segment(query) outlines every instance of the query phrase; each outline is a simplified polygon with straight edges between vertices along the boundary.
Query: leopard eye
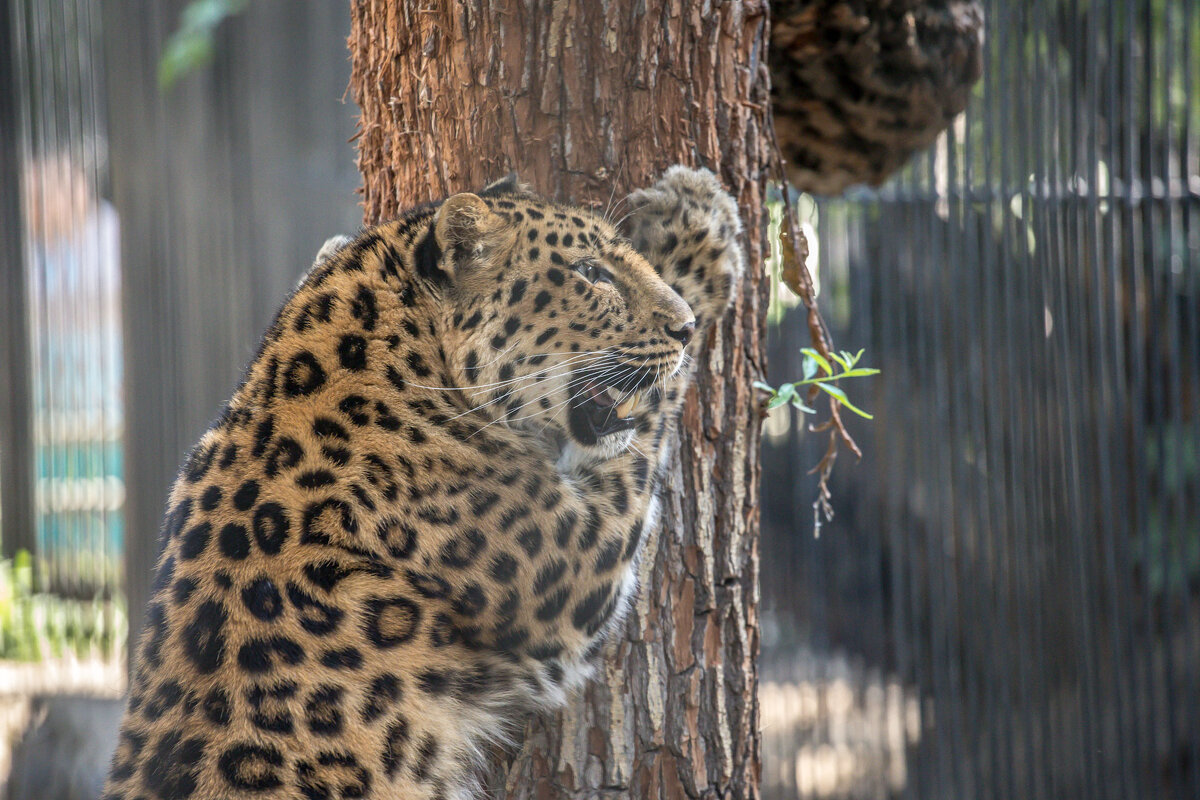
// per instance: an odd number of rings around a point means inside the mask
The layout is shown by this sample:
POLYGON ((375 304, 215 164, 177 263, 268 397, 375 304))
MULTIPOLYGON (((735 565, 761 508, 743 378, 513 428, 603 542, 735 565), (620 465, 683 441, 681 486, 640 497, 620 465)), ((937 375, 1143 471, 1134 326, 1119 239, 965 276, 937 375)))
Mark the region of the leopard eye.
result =
POLYGON ((612 284, 611 275, 601 266, 594 260, 586 259, 578 262, 574 266, 575 270, 593 284, 604 283, 612 284))

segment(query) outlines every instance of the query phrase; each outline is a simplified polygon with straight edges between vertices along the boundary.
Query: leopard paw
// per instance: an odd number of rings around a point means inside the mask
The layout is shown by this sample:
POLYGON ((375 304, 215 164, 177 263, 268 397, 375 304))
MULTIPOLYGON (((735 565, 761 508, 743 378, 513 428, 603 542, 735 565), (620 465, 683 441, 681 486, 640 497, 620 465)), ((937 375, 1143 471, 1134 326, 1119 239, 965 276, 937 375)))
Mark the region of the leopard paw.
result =
POLYGON ((700 329, 719 319, 734 297, 744 268, 744 257, 738 238, 742 228, 736 203, 710 171, 677 165, 669 168, 653 187, 635 191, 627 197, 631 210, 624 231, 633 244, 692 308, 700 329))

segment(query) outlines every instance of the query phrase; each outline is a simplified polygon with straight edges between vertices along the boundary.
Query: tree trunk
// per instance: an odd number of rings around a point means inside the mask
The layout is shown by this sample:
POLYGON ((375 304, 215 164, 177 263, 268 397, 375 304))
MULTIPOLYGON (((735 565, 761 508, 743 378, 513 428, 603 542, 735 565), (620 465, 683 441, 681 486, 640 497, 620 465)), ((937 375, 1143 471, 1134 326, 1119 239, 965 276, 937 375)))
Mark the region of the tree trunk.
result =
POLYGON ((542 194, 602 208, 634 187, 649 186, 662 170, 676 162, 714 170, 741 205, 749 263, 740 301, 709 343, 708 358, 685 409, 680 455, 668 484, 662 532, 643 560, 641 596, 621 635, 610 646, 598 680, 560 714, 530 722, 523 748, 492 776, 497 793, 513 798, 641 798, 756 797, 760 770, 756 662, 758 647, 758 478, 759 418, 752 384, 764 368, 767 146, 766 1, 712 3, 711 7, 654 0, 529 0, 499 4, 360 0, 352 4, 352 93, 362 112, 359 144, 367 223, 379 221, 420 202, 482 186, 512 170, 542 194))

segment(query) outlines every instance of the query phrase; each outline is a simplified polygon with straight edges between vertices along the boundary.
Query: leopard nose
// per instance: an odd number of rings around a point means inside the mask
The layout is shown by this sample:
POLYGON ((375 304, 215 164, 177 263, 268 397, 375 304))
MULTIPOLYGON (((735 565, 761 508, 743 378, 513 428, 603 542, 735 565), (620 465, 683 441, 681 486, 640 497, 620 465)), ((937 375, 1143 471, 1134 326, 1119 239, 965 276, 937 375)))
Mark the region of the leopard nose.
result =
POLYGON ((690 320, 679 327, 673 327, 669 322, 665 326, 665 331, 668 336, 680 342, 686 346, 693 337, 695 330, 695 320, 690 320))

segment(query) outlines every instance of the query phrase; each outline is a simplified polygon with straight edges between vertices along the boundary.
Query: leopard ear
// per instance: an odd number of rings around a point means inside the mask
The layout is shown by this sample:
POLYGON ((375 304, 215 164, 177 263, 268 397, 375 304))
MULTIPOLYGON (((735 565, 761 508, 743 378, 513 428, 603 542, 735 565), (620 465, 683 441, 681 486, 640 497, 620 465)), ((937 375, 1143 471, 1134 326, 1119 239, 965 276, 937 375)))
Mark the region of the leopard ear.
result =
POLYGON ((493 212, 479 196, 471 193, 461 193, 452 196, 444 201, 437 211, 434 222, 434 235, 439 248, 445 256, 441 268, 456 276, 464 269, 498 249, 505 242, 502 232, 507 226, 507 221, 501 216, 493 212))
POLYGON ((439 245, 444 251, 460 247, 478 238, 480 228, 492 212, 485 202, 478 196, 471 193, 461 193, 452 196, 445 200, 438 209, 435 218, 435 234, 439 245))

